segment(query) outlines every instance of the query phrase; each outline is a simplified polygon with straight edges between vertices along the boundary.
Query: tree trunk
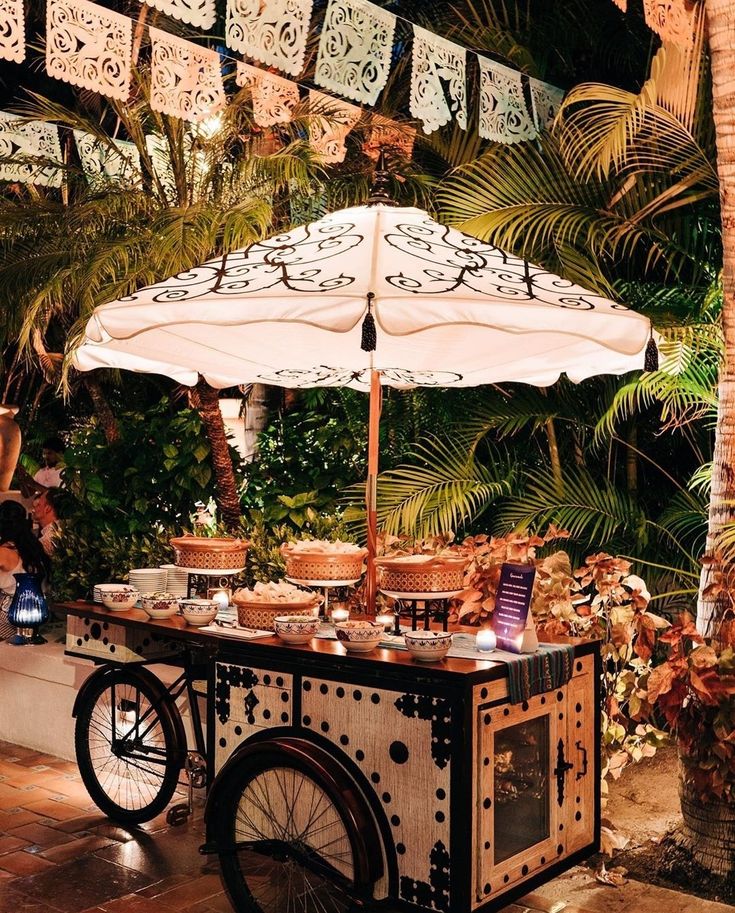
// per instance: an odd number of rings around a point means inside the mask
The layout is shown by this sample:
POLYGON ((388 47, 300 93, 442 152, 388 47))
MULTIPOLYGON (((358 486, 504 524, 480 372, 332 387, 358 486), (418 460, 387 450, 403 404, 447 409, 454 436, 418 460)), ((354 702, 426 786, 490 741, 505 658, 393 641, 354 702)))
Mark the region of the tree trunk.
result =
MULTIPOLYGON (((716 556, 718 535, 724 524, 735 520, 735 384, 735 42, 735 4, 730 0, 706 0, 705 7, 711 60, 713 111, 716 134, 723 242, 723 293, 722 322, 725 346, 724 359, 719 378, 719 403, 715 439, 706 549, 707 555, 716 556)), ((697 613, 697 626, 704 635, 713 635, 724 608, 722 601, 703 594, 715 573, 731 574, 732 567, 723 567, 720 559, 702 570, 697 613)))
POLYGON ((244 417, 245 449, 244 458, 248 463, 258 459, 258 436, 267 428, 269 415, 268 398, 268 388, 262 384, 253 384, 245 402, 245 410, 244 417))
POLYGON ((563 476, 556 432, 554 419, 550 417, 545 420, 545 427, 553 476, 556 484, 557 491, 561 494, 563 490, 563 476))
POLYGON ((679 791, 683 820, 682 832, 684 840, 684 848, 699 865, 719 877, 729 878, 735 870, 735 806, 731 803, 720 801, 704 803, 688 783, 682 779, 680 782, 679 791))
POLYGON ((229 529, 235 530, 240 526, 241 513, 240 500, 222 414, 220 410, 218 392, 201 378, 191 393, 192 403, 200 414, 209 441, 217 491, 217 498, 221 519, 229 529))
POLYGON ((84 374, 83 379, 83 384, 92 402, 93 407, 108 444, 113 444, 119 441, 120 435, 117 420, 99 383, 91 374, 84 374))

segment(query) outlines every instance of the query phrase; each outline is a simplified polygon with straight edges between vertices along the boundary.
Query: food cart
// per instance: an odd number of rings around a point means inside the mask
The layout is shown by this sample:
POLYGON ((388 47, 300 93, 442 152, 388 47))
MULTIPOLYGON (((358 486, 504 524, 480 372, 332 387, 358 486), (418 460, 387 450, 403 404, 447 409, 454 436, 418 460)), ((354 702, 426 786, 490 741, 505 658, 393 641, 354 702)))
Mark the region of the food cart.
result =
POLYGON ((495 910, 598 850, 599 837, 599 653, 595 642, 565 640, 574 647, 571 677, 565 684, 512 704, 506 662, 451 657, 429 664, 415 662, 406 652, 388 648, 349 654, 335 640, 315 639, 304 645, 287 644, 272 635, 247 642, 189 627, 180 615, 156 622, 140 609, 114 613, 94 603, 70 602, 54 607, 67 618, 67 653, 91 659, 101 667, 84 683, 75 705, 77 754, 83 779, 101 810, 130 824, 155 816, 169 804, 183 768, 191 773, 197 785, 208 784, 205 851, 219 854, 224 882, 235 909, 260 913, 299 911, 348 911, 366 904, 447 913, 495 910), (181 667, 181 676, 168 688, 157 679, 149 666, 163 662, 181 667), (177 702, 188 695, 195 735, 189 746, 177 702), (199 720, 197 694, 206 694, 206 726, 199 720))

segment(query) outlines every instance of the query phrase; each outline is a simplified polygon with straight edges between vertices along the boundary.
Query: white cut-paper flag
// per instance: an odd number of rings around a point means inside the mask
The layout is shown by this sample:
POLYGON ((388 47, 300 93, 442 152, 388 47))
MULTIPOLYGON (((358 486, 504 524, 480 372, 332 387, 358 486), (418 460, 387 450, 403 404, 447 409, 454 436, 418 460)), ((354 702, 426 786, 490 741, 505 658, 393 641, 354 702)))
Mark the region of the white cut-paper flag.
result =
POLYGON ((116 140, 107 144, 94 135, 83 131, 74 130, 75 143, 81 160, 83 170, 91 187, 95 189, 113 183, 122 185, 139 186, 141 182, 139 151, 133 142, 116 140))
POLYGON ((298 76, 303 68, 312 11, 312 0, 227 0, 226 42, 229 47, 266 65, 275 67, 292 76, 298 76))
POLYGON ((299 86, 292 81, 242 62, 237 62, 236 81, 238 85, 250 88, 252 101, 254 122, 260 126, 267 127, 291 121, 293 110, 299 102, 299 86))
POLYGON ((0 159, 12 159, 0 165, 0 181, 16 182, 54 187, 61 187, 63 174, 61 167, 62 157, 57 126, 40 121, 26 121, 15 115, 5 112, 0 112, 0 159))
POLYGON ((199 28, 206 29, 210 28, 216 23, 216 0, 144 0, 147 4, 166 14, 199 28))
POLYGON ((151 81, 151 107, 159 112, 194 122, 198 122, 223 109, 226 103, 219 56, 217 52, 192 43, 155 28, 149 28, 152 46, 151 81))
POLYGON ((480 95, 479 134, 484 138, 492 141, 510 144, 535 138, 537 132, 524 100, 522 81, 522 74, 478 55, 480 71, 480 95))
POLYGON ((47 0, 46 69, 51 77, 124 101, 129 97, 132 56, 132 19, 85 0, 47 0))
POLYGON ((424 133, 429 134, 450 121, 453 114, 461 129, 467 128, 466 77, 466 49, 414 24, 411 79, 410 110, 412 115, 422 121, 424 133))
POLYGON ((534 120, 538 130, 547 128, 552 124, 561 105, 564 95, 564 90, 542 81, 531 77, 529 83, 533 106, 534 120))
POLYGON ((365 0, 329 0, 322 28, 314 77, 315 82, 329 90, 363 103, 374 105, 388 78, 392 54, 396 20, 394 15, 365 0))
POLYGON ((311 115, 309 127, 309 141, 315 153, 321 157, 324 163, 338 163, 344 160, 346 153, 346 138, 360 119, 362 112, 360 108, 333 98, 315 90, 309 90, 309 110, 311 115))
POLYGON ((0 56, 4 59, 19 62, 24 60, 26 52, 24 15, 24 0, 0 0, 0 56))

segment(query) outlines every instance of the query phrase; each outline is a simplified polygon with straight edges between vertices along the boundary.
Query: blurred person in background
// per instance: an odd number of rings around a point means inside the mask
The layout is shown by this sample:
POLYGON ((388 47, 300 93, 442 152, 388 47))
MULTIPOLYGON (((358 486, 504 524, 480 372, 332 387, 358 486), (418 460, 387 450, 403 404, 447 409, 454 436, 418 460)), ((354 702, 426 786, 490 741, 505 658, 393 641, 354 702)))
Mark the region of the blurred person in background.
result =
POLYGON ((35 500, 32 509, 32 517, 38 528, 38 539, 46 555, 52 556, 55 546, 55 541, 59 531, 59 520, 57 494, 52 487, 41 492, 35 500))

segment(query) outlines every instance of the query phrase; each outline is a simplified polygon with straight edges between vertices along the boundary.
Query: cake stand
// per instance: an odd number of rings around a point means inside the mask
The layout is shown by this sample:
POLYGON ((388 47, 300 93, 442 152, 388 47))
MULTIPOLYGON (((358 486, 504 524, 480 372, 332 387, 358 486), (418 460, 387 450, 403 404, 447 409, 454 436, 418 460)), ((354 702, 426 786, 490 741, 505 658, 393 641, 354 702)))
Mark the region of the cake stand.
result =
POLYGON ((322 589, 324 598, 323 609, 325 619, 329 620, 329 593, 330 589, 340 589, 354 586, 361 578, 342 580, 327 580, 305 579, 286 576, 285 579, 292 584, 314 589, 322 589))
POLYGON ((448 630, 449 601, 463 591, 461 590, 426 592, 400 592, 381 589, 381 594, 398 601, 398 610, 395 614, 395 634, 400 634, 400 621, 401 607, 404 602, 410 605, 412 624, 412 630, 418 630, 419 614, 423 614, 424 630, 430 630, 430 624, 432 616, 437 620, 441 620, 443 632, 448 630))

